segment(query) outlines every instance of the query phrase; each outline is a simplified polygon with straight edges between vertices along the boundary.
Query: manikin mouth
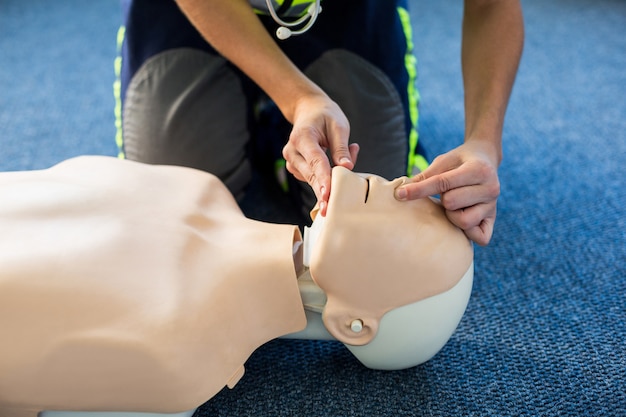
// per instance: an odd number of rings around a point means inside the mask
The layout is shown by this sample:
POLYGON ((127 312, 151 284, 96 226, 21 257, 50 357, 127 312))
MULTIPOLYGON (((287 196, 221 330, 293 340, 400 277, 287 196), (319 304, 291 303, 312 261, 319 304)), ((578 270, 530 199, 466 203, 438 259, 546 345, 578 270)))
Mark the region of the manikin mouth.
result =
POLYGON ((365 178, 367 185, 365 195, 364 203, 367 203, 369 195, 370 187, 370 180, 369 178, 365 178))

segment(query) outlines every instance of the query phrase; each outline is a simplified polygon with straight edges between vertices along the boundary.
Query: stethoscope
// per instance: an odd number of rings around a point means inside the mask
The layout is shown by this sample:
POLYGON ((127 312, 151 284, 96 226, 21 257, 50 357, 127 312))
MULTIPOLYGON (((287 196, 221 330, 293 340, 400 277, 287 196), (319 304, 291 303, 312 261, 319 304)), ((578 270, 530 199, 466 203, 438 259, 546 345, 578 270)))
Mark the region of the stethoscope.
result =
POLYGON ((322 9, 321 6, 321 0, 317 0, 308 7, 306 12, 302 17, 290 22, 286 22, 279 17, 273 7, 272 0, 266 0, 267 7, 274 21, 280 25, 276 32, 277 39, 284 40, 292 36, 299 35, 304 33, 312 27, 322 9), (299 30, 293 30, 292 28, 303 25, 299 30))

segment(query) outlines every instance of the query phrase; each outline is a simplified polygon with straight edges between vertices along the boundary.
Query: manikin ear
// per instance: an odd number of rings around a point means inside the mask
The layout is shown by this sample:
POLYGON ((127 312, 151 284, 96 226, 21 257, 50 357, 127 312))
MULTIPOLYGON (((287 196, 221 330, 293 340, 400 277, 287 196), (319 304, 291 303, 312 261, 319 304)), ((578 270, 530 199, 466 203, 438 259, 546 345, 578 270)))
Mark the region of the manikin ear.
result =
POLYGON ((389 311, 444 292, 455 286, 472 265, 473 251, 471 243, 460 229, 449 222, 442 207, 428 198, 410 201, 397 201, 393 195, 395 187, 406 179, 401 178, 391 182, 376 176, 358 175, 342 167, 333 167, 332 188, 324 227, 311 253, 311 276, 328 297, 323 317, 324 323, 331 334, 342 342, 353 345, 365 345, 376 336, 381 318, 389 311))

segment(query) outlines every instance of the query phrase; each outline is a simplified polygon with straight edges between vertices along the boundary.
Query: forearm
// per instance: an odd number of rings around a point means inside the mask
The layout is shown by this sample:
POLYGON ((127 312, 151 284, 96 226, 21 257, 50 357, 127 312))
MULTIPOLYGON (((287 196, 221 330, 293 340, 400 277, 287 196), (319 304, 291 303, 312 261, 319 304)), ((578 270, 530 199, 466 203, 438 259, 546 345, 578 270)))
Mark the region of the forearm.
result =
POLYGON ((269 95, 289 121, 293 123, 293 116, 297 101, 302 97, 309 95, 324 94, 321 89, 306 77, 283 53, 265 29, 246 0, 177 0, 178 5, 195 27, 210 44, 226 58, 248 75, 255 83, 269 95))
POLYGON ((462 62, 465 93, 465 135, 466 141, 480 140, 485 142, 493 158, 499 164, 502 158, 501 139, 505 113, 519 63, 523 46, 523 19, 519 0, 481 1, 466 0, 463 23, 462 62))

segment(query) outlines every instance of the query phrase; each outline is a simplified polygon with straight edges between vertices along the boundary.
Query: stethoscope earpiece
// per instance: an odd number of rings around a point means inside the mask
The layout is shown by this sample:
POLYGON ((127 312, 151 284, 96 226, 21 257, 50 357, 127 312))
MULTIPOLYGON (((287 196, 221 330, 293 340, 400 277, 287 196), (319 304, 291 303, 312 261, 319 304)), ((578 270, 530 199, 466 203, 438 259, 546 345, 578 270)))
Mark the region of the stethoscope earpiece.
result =
POLYGON ((292 35, 292 31, 288 28, 284 26, 280 26, 276 31, 276 35, 278 39, 283 40, 287 39, 288 38, 292 35))

